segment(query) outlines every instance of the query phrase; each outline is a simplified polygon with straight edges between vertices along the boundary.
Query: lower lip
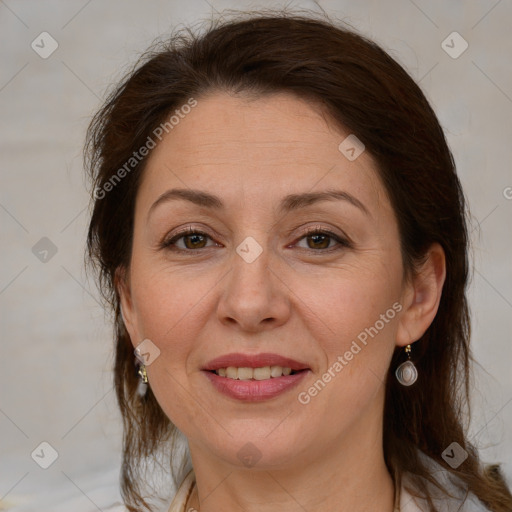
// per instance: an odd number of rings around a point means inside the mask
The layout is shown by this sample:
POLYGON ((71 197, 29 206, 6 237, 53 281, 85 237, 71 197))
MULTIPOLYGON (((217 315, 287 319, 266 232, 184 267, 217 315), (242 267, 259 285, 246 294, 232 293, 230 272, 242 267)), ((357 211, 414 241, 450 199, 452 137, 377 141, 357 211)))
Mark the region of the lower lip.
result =
POLYGON ((211 371, 203 371, 206 376, 218 391, 232 398, 245 401, 252 402, 267 400, 277 396, 291 389, 304 379, 311 370, 304 370, 292 375, 291 375, 257 381, 258 380, 241 380, 222 377, 211 371))

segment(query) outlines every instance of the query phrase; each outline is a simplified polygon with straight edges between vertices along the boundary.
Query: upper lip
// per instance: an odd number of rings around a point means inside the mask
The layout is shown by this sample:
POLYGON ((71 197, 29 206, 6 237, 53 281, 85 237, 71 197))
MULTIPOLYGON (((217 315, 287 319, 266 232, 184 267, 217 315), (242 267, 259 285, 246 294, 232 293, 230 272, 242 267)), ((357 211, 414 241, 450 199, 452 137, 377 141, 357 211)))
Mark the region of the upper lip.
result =
POLYGON ((296 371, 305 369, 309 369, 307 364, 277 354, 269 353, 263 353, 251 355, 240 353, 232 353, 228 354, 225 354, 210 361, 201 369, 210 371, 230 367, 241 367, 256 368, 268 366, 275 366, 288 367, 296 371))

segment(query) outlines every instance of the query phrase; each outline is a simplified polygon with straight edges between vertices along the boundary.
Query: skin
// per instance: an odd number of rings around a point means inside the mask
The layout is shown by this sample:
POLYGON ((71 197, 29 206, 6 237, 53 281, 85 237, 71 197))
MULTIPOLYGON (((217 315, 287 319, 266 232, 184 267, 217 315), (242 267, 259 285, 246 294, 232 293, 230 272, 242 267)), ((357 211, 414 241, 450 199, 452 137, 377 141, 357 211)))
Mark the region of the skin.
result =
POLYGON ((124 319, 134 347, 149 337, 161 353, 147 368, 149 383, 164 412, 187 437, 198 488, 187 506, 206 512, 222 510, 266 511, 340 511, 393 510, 394 485, 384 462, 382 442, 384 386, 394 348, 418 341, 436 316, 445 277, 445 260, 442 248, 434 243, 420 272, 409 282, 404 280, 396 218, 372 157, 367 151, 351 162, 337 148, 349 133, 338 128, 312 104, 285 93, 255 99, 216 92, 204 97, 163 139, 150 156, 137 197, 132 258, 129 269, 120 269, 118 283, 124 319), (231 352, 272 352, 304 361, 312 370, 298 388, 261 403, 245 403, 218 393, 199 369, 214 357, 231 352), (317 381, 365 328, 372 326, 397 301, 403 307, 306 406, 296 396, 317 381), (324 201, 281 216, 277 212, 278 203, 286 194, 321 191, 333 188, 349 192, 366 206, 369 216, 347 201, 324 201), (225 211, 216 211, 181 200, 161 203, 148 215, 151 205, 166 191, 173 188, 200 189, 219 196, 225 204, 225 211), (188 225, 207 233, 209 238, 182 238, 175 243, 188 254, 179 254, 158 244, 188 225), (260 257, 248 264, 235 250, 250 235, 263 248, 260 257), (334 238, 321 239, 303 235, 307 228, 319 227, 351 240, 352 247, 339 246, 334 238), (247 442, 255 444, 261 457, 253 467, 247 468, 236 455, 247 442))

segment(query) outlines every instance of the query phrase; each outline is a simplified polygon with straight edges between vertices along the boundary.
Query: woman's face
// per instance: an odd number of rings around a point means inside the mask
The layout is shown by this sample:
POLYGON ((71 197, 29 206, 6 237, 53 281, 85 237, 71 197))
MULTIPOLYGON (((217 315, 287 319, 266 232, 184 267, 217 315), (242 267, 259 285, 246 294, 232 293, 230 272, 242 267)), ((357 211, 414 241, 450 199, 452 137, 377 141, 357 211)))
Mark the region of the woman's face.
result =
MULTIPOLYGON (((187 436, 190 446, 211 458, 240 466, 250 457, 261 467, 284 467, 320 457, 345 442, 362 443, 380 438, 385 379, 400 329, 403 302, 410 302, 409 288, 404 283, 397 222, 371 156, 352 144, 349 135, 328 124, 315 107, 290 95, 280 94, 254 100, 218 93, 202 98, 172 129, 151 153, 136 200, 132 259, 122 296, 124 318, 135 348, 145 339, 145 352, 151 354, 147 368, 149 384, 166 415, 187 436), (214 376, 204 369, 212 359, 235 353, 252 356, 264 353, 293 359, 308 369, 293 377, 269 377, 265 370, 258 370, 259 380, 230 382, 231 395, 223 392, 213 383, 230 377, 214 376), (200 204, 169 192, 175 189, 214 196, 218 199, 200 204), (206 234, 184 235, 168 244, 181 229, 206 234), (269 394, 279 379, 285 389, 277 394, 269 394), (340 194, 317 198, 329 190, 340 194)), ((263 359, 252 366, 280 366, 263 359)))

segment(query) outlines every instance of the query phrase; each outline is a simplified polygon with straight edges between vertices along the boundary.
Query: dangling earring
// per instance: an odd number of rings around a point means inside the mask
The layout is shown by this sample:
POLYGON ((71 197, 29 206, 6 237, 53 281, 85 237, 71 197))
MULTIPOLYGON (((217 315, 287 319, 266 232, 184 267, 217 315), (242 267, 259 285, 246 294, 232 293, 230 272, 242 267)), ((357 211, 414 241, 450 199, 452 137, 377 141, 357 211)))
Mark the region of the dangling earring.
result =
POLYGON ((148 384, 148 380, 146 370, 146 368, 144 364, 140 364, 139 367, 138 372, 137 372, 140 377, 140 380, 138 384, 137 392, 140 397, 144 397, 147 391, 148 384))
POLYGON ((395 375, 400 384, 404 386, 409 386, 415 383, 418 377, 418 373, 417 369, 414 364, 410 359, 411 347, 410 344, 405 347, 405 351, 408 357, 408 360, 399 365, 395 371, 395 375))

